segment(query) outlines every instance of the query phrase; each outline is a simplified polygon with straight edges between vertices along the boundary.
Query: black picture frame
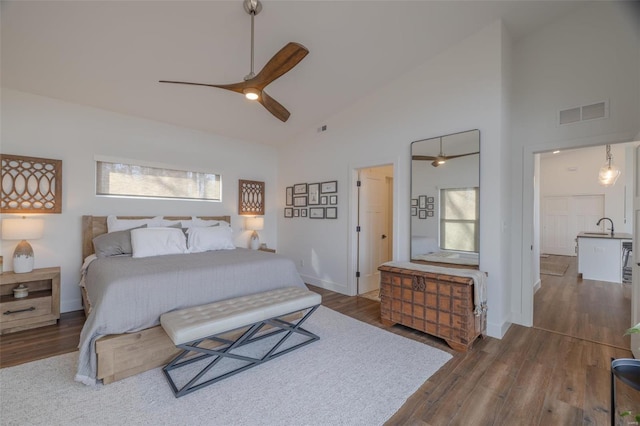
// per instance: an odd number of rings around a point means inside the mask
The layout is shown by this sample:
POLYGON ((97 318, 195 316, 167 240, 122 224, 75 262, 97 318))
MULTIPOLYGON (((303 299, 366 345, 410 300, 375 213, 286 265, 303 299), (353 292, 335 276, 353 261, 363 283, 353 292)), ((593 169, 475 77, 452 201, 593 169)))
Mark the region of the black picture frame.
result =
POLYGON ((300 215, 300 209, 293 209, 293 217, 299 217, 300 215))
POLYGON ((418 205, 419 209, 426 209, 427 200, 426 202, 427 197, 424 195, 420 195, 418 199, 419 200, 419 204, 418 205))
POLYGON ((337 207, 326 207, 325 210, 325 218, 328 219, 337 219, 338 214, 337 211, 337 207))
POLYGON ((287 207, 284 210, 284 217, 287 218, 292 218, 293 216, 293 208, 287 207))
POLYGON ((295 184, 293 187, 293 194, 296 195, 307 194, 308 189, 307 188, 307 183, 301 183, 299 184, 295 184))
POLYGON ((307 210, 309 210, 309 218, 314 219, 324 219, 325 215, 325 208, 323 207, 311 207, 307 210))
POLYGON ((434 217, 434 211, 432 210, 428 210, 427 213, 427 217, 434 217))
POLYGON ((417 206, 415 207, 411 207, 411 216, 417 216, 417 206))
POLYGON ((329 196, 329 204, 332 205, 337 205, 338 203, 338 196, 336 195, 333 195, 329 196))
POLYGON ((434 209, 434 204, 427 203, 429 204, 426 205, 426 209, 430 211, 433 211, 434 209))
POLYGON ((427 215, 427 211, 425 210, 419 210, 419 219, 426 219, 427 215))
POLYGON ((320 183, 310 183, 312 184, 308 184, 308 205, 319 205, 320 203, 320 183))
POLYGON ((300 216, 303 217, 307 217, 307 209, 305 208, 301 209, 300 210, 300 216))
POLYGON ((307 205, 307 196, 305 195, 303 196, 294 196, 293 199, 293 206, 296 207, 306 207, 307 205))
POLYGON ((411 206, 413 207, 417 207, 418 205, 418 199, 411 199, 411 206))
POLYGON ((293 188, 292 186, 290 187, 286 187, 286 192, 285 205, 288 206, 292 206, 293 204, 293 188))
POLYGON ((328 196, 321 196, 320 199, 320 204, 323 205, 327 205, 328 203, 328 196))
POLYGON ((429 196, 428 198, 427 196, 427 203, 429 203, 433 204, 434 202, 434 197, 429 196))
POLYGON ((329 193, 337 193, 338 189, 338 182, 336 181, 330 181, 326 182, 322 182, 321 185, 320 192, 324 194, 329 193))

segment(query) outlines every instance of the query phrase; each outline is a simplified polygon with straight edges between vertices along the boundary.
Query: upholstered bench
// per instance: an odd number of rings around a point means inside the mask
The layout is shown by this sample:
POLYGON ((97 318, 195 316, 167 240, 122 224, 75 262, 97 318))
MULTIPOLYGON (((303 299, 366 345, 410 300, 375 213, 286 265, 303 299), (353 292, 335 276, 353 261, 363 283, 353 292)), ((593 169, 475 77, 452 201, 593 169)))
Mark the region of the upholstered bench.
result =
POLYGON ((179 397, 253 367, 319 339, 319 336, 300 327, 317 308, 321 302, 321 296, 304 288, 296 287, 288 287, 169 312, 162 315, 160 321, 162 326, 175 345, 184 350, 164 367, 163 371, 175 396, 179 397), (254 342, 273 336, 279 333, 286 333, 283 337, 275 341, 265 354, 258 357, 231 352, 236 349, 254 342), (179 387, 171 375, 171 371, 201 361, 206 365, 194 374, 190 371, 187 383, 179 387), (244 365, 210 378, 204 376, 223 359, 241 360, 244 365), (302 342, 278 351, 285 341, 294 334, 299 334, 307 337, 302 342), (286 321, 283 317, 296 312, 308 310, 296 323, 286 321), (231 331, 245 328, 234 341, 220 336, 231 331), (219 346, 212 348, 203 347, 206 341, 218 342, 219 346), (198 355, 185 358, 190 352, 198 355), (264 327, 269 325, 272 329, 265 331, 264 327), (212 358, 211 362, 203 361, 207 358, 212 358))

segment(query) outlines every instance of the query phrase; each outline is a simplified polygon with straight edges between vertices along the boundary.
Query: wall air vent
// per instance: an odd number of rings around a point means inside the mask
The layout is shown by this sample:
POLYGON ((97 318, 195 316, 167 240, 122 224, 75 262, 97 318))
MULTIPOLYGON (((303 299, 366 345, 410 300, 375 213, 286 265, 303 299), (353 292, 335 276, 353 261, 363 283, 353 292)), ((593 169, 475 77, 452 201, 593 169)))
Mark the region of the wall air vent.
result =
POLYGON ((584 121, 604 118, 608 118, 609 112, 608 101, 603 101, 592 104, 561 110, 558 115, 559 121, 559 125, 564 125, 584 121))

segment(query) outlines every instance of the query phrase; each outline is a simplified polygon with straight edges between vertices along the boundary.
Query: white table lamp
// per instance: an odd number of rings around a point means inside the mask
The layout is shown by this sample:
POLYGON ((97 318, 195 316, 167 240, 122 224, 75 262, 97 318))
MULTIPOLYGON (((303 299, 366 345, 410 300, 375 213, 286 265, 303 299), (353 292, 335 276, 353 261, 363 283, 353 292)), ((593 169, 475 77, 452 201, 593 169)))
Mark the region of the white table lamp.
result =
POLYGON ((26 273, 33 271, 34 261, 34 254, 32 246, 26 240, 32 240, 41 238, 43 234, 44 222, 42 219, 28 219, 24 217, 20 219, 2 219, 2 240, 21 240, 16 247, 13 256, 13 269, 15 273, 26 273))
POLYGON ((258 249, 260 244, 259 237, 257 231, 262 230, 264 226, 264 217, 249 217, 245 219, 245 228, 248 230, 252 230, 253 232, 250 239, 250 245, 251 249, 256 250, 258 249))

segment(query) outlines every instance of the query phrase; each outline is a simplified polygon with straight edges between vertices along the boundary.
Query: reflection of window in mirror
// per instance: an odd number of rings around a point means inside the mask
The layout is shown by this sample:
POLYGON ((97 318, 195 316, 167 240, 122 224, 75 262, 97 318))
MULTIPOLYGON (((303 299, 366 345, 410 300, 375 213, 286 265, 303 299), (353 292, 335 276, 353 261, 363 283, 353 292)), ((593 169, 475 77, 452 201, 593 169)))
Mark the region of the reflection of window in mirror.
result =
POLYGON ((440 218, 440 248, 446 250, 453 250, 473 252, 477 252, 479 248, 479 187, 472 188, 461 188, 441 189, 440 194, 441 205, 440 218))

